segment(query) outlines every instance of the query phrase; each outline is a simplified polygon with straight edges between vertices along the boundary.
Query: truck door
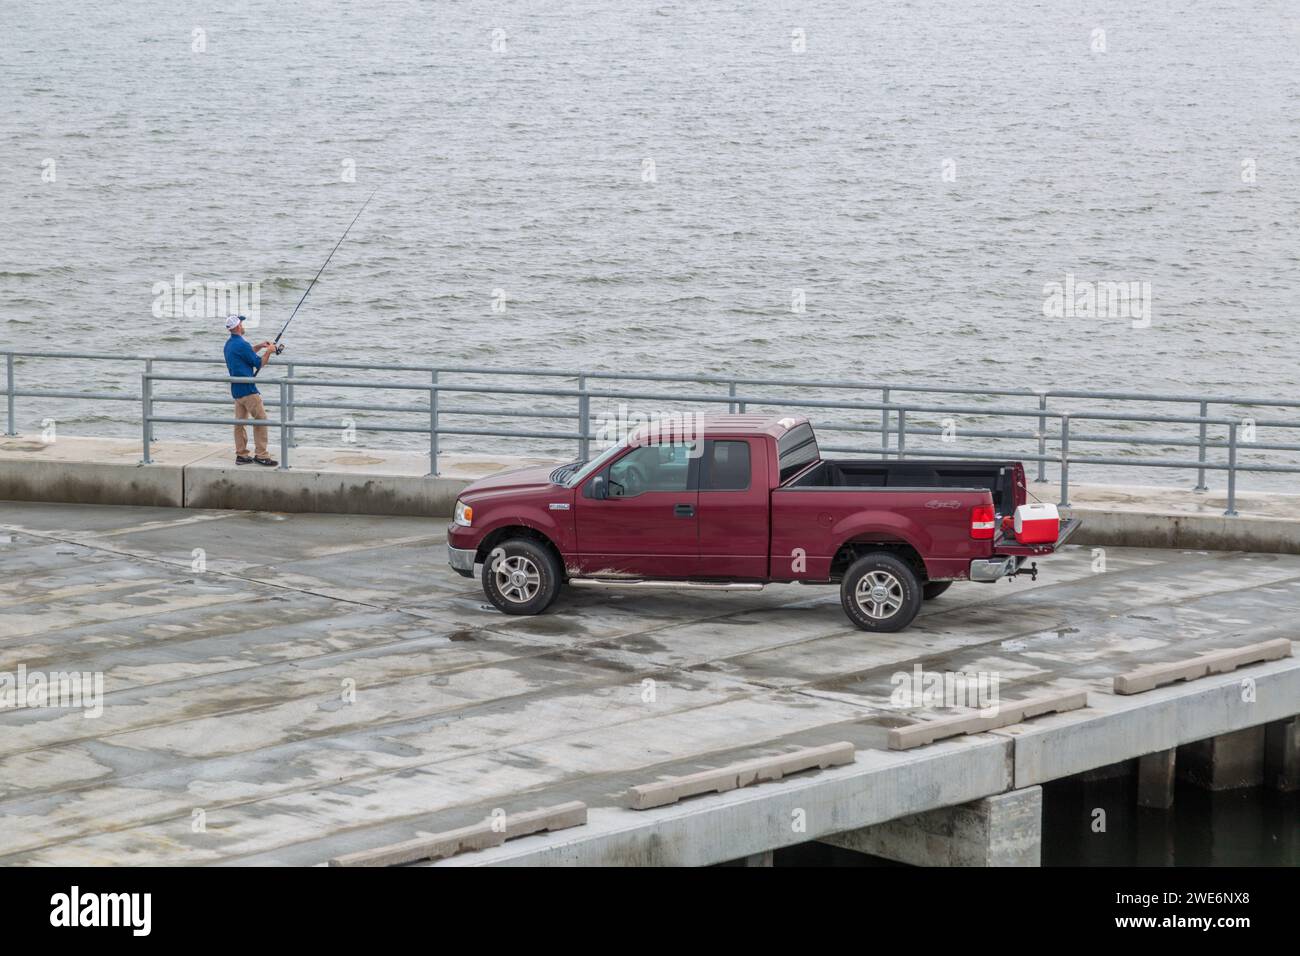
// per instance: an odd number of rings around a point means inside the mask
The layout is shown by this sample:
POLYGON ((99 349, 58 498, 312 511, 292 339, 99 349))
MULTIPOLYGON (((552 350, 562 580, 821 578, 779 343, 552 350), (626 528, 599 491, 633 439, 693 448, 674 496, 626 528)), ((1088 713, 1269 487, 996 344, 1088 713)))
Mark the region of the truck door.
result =
POLYGON ((699 535, 700 541, 699 576, 725 579, 766 578, 768 573, 769 526, 766 446, 762 440, 722 439, 706 441, 701 461, 699 485, 699 535))
POLYGON ((586 481, 575 501, 576 527, 580 569, 585 574, 622 574, 677 579, 695 576, 698 558, 698 443, 664 442, 635 446, 586 481), (596 477, 603 477, 609 496, 600 499, 591 495, 596 477))

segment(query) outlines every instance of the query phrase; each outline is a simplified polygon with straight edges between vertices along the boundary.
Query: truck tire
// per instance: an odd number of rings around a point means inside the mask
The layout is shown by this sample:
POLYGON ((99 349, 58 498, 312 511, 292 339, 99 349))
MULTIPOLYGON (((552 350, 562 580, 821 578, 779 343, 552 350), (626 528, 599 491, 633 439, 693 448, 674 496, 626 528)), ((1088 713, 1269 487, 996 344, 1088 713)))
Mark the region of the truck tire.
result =
POLYGON ((841 602, 847 616, 860 629, 877 632, 895 632, 907 627, 919 612, 922 600, 922 588, 917 575, 912 568, 889 552, 879 551, 862 556, 851 565, 841 582, 841 602))
POLYGON ((941 595, 949 589, 953 582, 951 581, 930 581, 923 584, 923 598, 928 601, 941 595))
POLYGON ((558 596, 563 579, 560 563, 550 549, 543 544, 528 538, 512 538, 496 546, 483 564, 482 585, 485 594, 494 606, 504 613, 512 615, 536 615, 544 611, 558 596))

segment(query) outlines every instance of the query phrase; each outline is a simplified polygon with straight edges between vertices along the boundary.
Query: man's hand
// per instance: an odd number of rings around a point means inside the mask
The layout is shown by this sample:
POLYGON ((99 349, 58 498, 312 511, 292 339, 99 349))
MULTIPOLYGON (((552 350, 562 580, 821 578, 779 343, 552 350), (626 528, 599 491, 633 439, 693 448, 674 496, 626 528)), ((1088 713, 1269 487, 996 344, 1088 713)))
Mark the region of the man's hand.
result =
POLYGON ((267 341, 263 341, 254 347, 255 351, 261 351, 273 343, 267 341))

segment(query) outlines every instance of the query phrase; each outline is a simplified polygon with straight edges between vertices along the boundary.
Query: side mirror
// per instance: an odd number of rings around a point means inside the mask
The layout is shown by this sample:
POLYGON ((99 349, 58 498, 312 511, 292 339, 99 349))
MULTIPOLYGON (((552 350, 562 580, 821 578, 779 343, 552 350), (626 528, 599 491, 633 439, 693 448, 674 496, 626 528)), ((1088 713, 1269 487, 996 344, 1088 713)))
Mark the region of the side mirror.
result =
POLYGON ((608 487, 604 475, 597 475, 592 480, 590 485, 591 497, 597 499, 603 500, 608 498, 608 487))

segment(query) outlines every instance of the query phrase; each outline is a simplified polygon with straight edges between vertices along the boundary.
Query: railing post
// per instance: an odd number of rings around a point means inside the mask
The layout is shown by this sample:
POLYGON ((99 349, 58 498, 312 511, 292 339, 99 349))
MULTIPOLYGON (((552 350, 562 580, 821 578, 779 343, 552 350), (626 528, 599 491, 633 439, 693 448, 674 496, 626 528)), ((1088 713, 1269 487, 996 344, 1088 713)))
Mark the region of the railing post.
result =
POLYGON ((1069 454, 1070 416, 1066 414, 1061 416, 1060 478, 1060 494, 1059 507, 1069 507, 1069 454))
POLYGON ((589 397, 587 393, 586 376, 581 374, 578 379, 579 397, 579 458, 583 461, 590 460, 589 449, 589 397))
POLYGON ((1039 396, 1039 402, 1040 416, 1038 420, 1038 453, 1039 457, 1036 482, 1045 483, 1047 479, 1045 475, 1046 441, 1046 434, 1047 420, 1046 416, 1047 404, 1047 392, 1042 392, 1039 396))
POLYGON ((15 373, 14 356, 12 352, 8 352, 6 356, 7 374, 7 428, 6 435, 12 437, 16 436, 15 405, 15 373))
POLYGON ((1205 480, 1206 470, 1204 466, 1207 459, 1207 423, 1203 420, 1208 417, 1208 403, 1203 400, 1200 404, 1200 416, 1202 420, 1199 427, 1199 461, 1202 467, 1198 468, 1198 476, 1195 491, 1204 491, 1208 490, 1205 480))
MULTIPOLYGON (((153 358, 145 358, 145 374, 152 374, 153 368, 153 358)), ((148 423, 148 441, 157 441, 154 427, 152 423, 148 423)))
POLYGON ((278 470, 287 470, 289 466, 289 430, 286 424, 288 421, 287 388, 284 378, 278 381, 279 388, 280 428, 280 448, 281 456, 278 470))
MULTIPOLYGON (((887 459, 887 455, 889 443, 889 408, 882 408, 881 413, 881 456, 882 460, 887 459)), ((882 404, 889 404, 890 389, 886 388, 882 388, 881 392, 882 396, 882 404)))
POLYGON ((1229 423, 1229 444, 1227 505, 1226 516, 1233 516, 1238 515, 1235 506, 1235 495, 1237 452, 1237 421, 1229 423))
POLYGON ((898 428, 897 457, 900 459, 904 458, 906 434, 906 409, 901 407, 898 411, 898 428))
POLYGON ((736 413, 736 404, 734 399, 737 393, 737 387, 736 383, 733 379, 729 385, 729 395, 733 400, 729 404, 729 413, 736 413))
POLYGON ((439 410, 438 405, 439 391, 437 387, 439 380, 439 374, 437 370, 431 370, 431 386, 429 394, 430 416, 430 477, 437 477, 438 471, 438 442, 439 410))
MULTIPOLYGON (((287 404, 291 417, 296 418, 294 410, 294 388, 293 384, 288 384, 287 404)), ((296 434, 296 429, 289 429, 289 446, 297 447, 296 434)), ((294 363, 288 363, 286 369, 287 377, 291 380, 294 376, 294 363)))
POLYGON ((142 415, 142 464, 151 464, 150 450, 151 436, 152 399, 151 395, 152 387, 151 373, 142 374, 141 387, 142 415))

